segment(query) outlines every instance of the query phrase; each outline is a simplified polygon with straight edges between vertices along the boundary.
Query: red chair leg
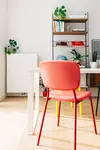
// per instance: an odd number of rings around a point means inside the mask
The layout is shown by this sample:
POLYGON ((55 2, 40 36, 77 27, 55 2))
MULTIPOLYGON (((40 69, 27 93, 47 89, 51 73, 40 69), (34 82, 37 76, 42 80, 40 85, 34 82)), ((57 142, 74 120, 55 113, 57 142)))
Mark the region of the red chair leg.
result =
POLYGON ((44 110, 42 121, 39 134, 37 144, 38 147, 39 145, 41 136, 43 125, 45 117, 47 107, 49 99, 50 98, 47 98, 44 110))
POLYGON ((59 106, 58 115, 58 119, 57 126, 59 126, 60 118, 60 113, 61 105, 61 101, 59 101, 59 106))
POLYGON ((77 131, 77 103, 75 101, 74 106, 74 150, 76 150, 76 143, 77 131))
POLYGON ((91 111, 92 109, 92 115, 94 126, 95 134, 97 134, 96 122, 95 119, 93 106, 92 99, 92 97, 90 97, 91 111))

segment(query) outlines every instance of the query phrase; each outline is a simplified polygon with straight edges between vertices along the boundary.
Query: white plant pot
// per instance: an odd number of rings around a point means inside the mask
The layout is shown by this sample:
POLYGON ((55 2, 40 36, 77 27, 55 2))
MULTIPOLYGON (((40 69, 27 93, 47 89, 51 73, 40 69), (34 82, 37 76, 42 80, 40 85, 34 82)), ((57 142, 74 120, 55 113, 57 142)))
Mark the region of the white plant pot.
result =
POLYGON ((93 68, 97 68, 98 64, 97 62, 90 62, 90 67, 93 68))

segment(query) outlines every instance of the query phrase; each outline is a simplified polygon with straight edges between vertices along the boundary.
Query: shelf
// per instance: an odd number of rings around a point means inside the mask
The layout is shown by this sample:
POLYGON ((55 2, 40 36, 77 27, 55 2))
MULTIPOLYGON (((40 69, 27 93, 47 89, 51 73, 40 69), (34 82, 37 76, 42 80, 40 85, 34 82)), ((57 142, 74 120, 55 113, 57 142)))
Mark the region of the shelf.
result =
POLYGON ((89 46, 67 46, 57 45, 52 47, 63 47, 66 48, 64 47, 69 48, 84 48, 89 46))
POLYGON ((86 85, 82 86, 84 85, 80 86, 80 87, 84 89, 88 89, 90 87, 86 85))
POLYGON ((85 41, 57 41, 53 41, 53 47, 62 47, 66 48, 64 47, 68 48, 66 47, 71 48, 85 48, 90 46, 86 44, 85 45, 85 41), (75 43, 75 42, 78 43, 80 43, 80 45, 76 45, 78 44, 74 45, 75 43), (72 43, 74 42, 74 44, 72 43))
POLYGON ((53 21, 61 21, 73 23, 84 23, 89 19, 87 18, 70 18, 60 19, 54 18, 53 21))
POLYGON ((53 35, 85 35, 89 32, 53 32, 53 35))

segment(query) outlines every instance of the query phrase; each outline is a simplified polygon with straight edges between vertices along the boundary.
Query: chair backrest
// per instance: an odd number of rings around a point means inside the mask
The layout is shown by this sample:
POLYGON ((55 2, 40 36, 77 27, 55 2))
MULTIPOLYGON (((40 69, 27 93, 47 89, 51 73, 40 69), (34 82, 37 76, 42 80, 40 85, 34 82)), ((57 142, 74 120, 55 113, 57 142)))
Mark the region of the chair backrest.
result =
POLYGON ((80 68, 78 64, 74 62, 70 61, 62 61, 64 60, 60 61, 59 60, 57 61, 53 60, 51 61, 43 61, 40 63, 40 67, 41 73, 43 80, 45 86, 52 89, 61 90, 74 90, 78 88, 80 83, 80 68))

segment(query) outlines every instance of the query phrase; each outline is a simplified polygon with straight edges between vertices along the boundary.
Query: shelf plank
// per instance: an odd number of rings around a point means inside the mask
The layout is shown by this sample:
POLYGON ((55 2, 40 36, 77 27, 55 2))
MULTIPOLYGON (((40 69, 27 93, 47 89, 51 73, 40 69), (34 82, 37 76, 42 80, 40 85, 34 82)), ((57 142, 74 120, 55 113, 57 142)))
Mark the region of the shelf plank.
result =
POLYGON ((53 32, 53 35, 85 35, 89 32, 53 32))
POLYGON ((60 48, 59 47, 63 48, 67 47, 65 48, 84 48, 89 46, 68 46, 56 45, 58 46, 54 46, 52 47, 56 47, 60 48))
POLYGON ((68 18, 60 19, 54 18, 53 21, 64 21, 65 22, 76 23, 74 22, 79 23, 84 23, 89 19, 87 18, 68 18))

